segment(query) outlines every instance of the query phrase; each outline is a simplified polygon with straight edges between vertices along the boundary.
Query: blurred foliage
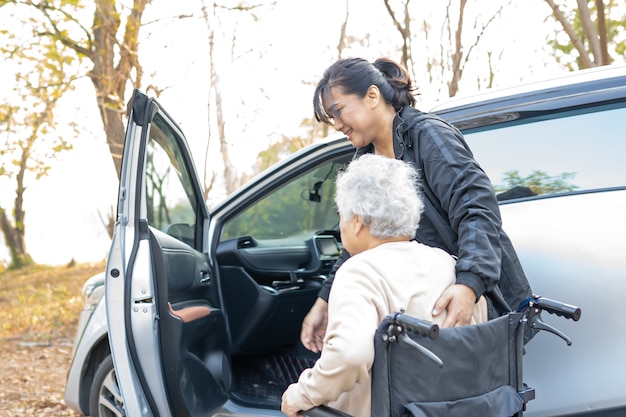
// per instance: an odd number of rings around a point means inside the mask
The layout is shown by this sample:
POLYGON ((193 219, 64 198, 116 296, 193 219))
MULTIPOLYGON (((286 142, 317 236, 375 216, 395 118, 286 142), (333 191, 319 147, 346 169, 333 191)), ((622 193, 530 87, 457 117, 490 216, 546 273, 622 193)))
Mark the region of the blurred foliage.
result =
POLYGON ((44 0, 34 1, 4 0, 3 19, 12 19, 14 30, 1 32, 6 36, 5 50, 12 49, 14 54, 23 54, 24 50, 32 49, 31 60, 51 70, 55 68, 63 79, 63 85, 69 85, 68 79, 88 77, 94 85, 97 100, 93 104, 99 108, 111 155, 119 176, 124 134, 125 93, 129 87, 141 87, 142 69, 138 60, 138 37, 143 13, 150 0, 134 0, 130 2, 118 2, 106 0, 83 1, 79 0, 44 0), (38 45, 44 46, 47 50, 32 48, 38 45), (63 59, 64 66, 55 65, 63 59))
POLYGON ((553 10, 551 18, 561 22, 561 30, 555 31, 553 38, 548 40, 548 44, 553 50, 553 55, 556 61, 572 71, 598 65, 608 65, 615 61, 618 56, 622 58, 618 60, 623 62, 626 57, 626 6, 623 0, 602 0, 603 9, 598 10, 598 1, 589 1, 588 16, 582 13, 577 2, 570 1, 546 0, 553 10), (599 50, 594 50, 592 43, 599 45, 599 50), (596 33, 590 33, 591 28, 596 33))
POLYGON ((335 178, 338 170, 342 168, 344 164, 332 162, 323 165, 319 168, 302 176, 295 181, 291 181, 256 203, 227 224, 223 231, 222 240, 235 237, 248 235, 260 239, 278 239, 318 230, 332 229, 337 227, 339 219, 334 201, 335 185, 335 178))
POLYGON ((257 157, 257 163, 255 167, 255 172, 257 173, 261 172, 275 164, 277 162, 312 143, 311 138, 293 137, 283 136, 281 140, 272 144, 266 149, 260 152, 257 157))
POLYGON ((63 133, 58 132, 55 114, 56 106, 65 93, 72 89, 74 57, 63 53, 60 49, 61 45, 46 38, 32 40, 25 42, 17 40, 13 32, 4 31, 0 32, 0 54, 16 68, 13 86, 9 93, 8 103, 0 104, 0 139, 3 145, 0 149, 0 174, 12 181, 12 190, 3 190, 13 192, 15 198, 9 210, 8 204, 4 202, 0 205, 0 227, 4 233, 5 241, 11 256, 11 268, 19 268, 34 263, 28 253, 24 239, 26 227, 24 205, 25 194, 29 184, 46 176, 63 151, 71 150, 72 146, 66 136, 73 129, 76 133, 76 126, 73 122, 63 126, 63 133))
POLYGON ((549 194, 573 191, 580 187, 567 182, 576 176, 576 173, 565 172, 555 176, 551 176, 545 172, 540 170, 535 170, 529 175, 525 177, 521 176, 518 170, 512 170, 504 173, 503 180, 505 185, 494 185, 494 189, 497 194, 516 187, 527 187, 536 195, 549 194))
POLYGON ((75 335, 79 314, 83 307, 83 301, 81 297, 82 285, 90 277, 105 270, 105 262, 94 264, 77 264, 73 267, 67 266, 31 266, 15 271, 5 271, 0 274, 0 340, 11 339, 16 339, 41 342, 50 342, 57 339, 65 339, 72 340, 75 335))
POLYGON ((256 174, 261 172, 283 159, 301 149, 313 143, 316 139, 323 138, 329 135, 329 126, 325 124, 315 121, 314 118, 304 118, 300 124, 303 133, 295 136, 289 136, 281 135, 280 140, 268 146, 266 150, 259 152, 255 166, 253 168, 253 173, 256 174))

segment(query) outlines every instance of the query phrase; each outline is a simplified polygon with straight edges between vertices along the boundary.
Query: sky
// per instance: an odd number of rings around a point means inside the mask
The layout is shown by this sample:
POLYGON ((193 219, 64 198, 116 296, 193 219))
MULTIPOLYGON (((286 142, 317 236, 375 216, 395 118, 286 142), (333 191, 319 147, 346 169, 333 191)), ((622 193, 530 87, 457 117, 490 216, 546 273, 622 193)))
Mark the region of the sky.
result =
MULTIPOLYGON (((314 84, 336 57, 337 32, 344 15, 343 3, 335 0, 280 1, 274 10, 263 15, 259 22, 238 20, 236 57, 231 60, 230 39, 225 37, 218 44, 220 79, 227 120, 227 136, 234 139, 230 149, 234 164, 243 171, 253 165, 258 153, 283 135, 296 135, 301 132, 300 122, 311 115, 311 101, 314 84)), ((61 266, 73 259, 78 262, 98 262, 106 257, 110 241, 101 220, 116 206, 117 181, 95 103, 93 86, 86 77, 57 105, 59 125, 77 122, 82 126, 82 133, 73 141, 74 149, 64 155, 47 176, 29 185, 25 199, 27 248, 37 263, 61 266)), ((207 144, 208 66, 207 28, 202 18, 175 19, 170 16, 198 14, 198 1, 172 2, 156 0, 146 10, 144 21, 151 22, 142 33, 140 57, 145 72, 144 79, 165 89, 158 100, 183 129, 193 151, 197 169, 203 164, 207 144)), ((516 2, 515 9, 507 10, 498 26, 494 26, 493 49, 503 50, 501 59, 497 62, 498 74, 496 82, 502 85, 514 84, 558 73, 561 69, 540 59, 547 31, 543 18, 551 12, 544 2, 516 2)), ((381 0, 363 0, 351 12, 347 33, 359 39, 369 36, 369 44, 352 48, 349 56, 360 56, 372 60, 390 54, 391 40, 397 36, 381 0)), ((418 75, 424 111, 440 97, 441 85, 427 85, 418 75)), ((218 35, 232 33, 235 23, 234 16, 226 16, 220 21, 218 35)), ((0 190, 4 208, 14 197, 12 189, 1 181, 0 190)), ((210 164, 220 164, 217 143, 209 142, 210 164)), ((0 66, 0 77, 11 77, 10 62, 0 66)), ((478 88, 476 82, 462 85, 461 93, 469 93, 478 88)), ((478 76, 468 70, 463 79, 470 80, 478 76)), ((6 260, 6 249, 0 243, 0 256, 6 260)), ((433 14, 430 21, 434 22, 441 18, 433 14)), ((0 98, 7 87, 0 87, 0 98)), ((482 56, 475 50, 477 62, 482 56)))

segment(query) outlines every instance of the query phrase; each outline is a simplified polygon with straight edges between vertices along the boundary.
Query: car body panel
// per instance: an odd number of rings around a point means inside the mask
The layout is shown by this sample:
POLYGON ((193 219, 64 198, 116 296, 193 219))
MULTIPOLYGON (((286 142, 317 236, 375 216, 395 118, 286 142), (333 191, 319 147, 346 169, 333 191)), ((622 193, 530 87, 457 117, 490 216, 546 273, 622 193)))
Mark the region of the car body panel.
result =
MULTIPOLYGON (((89 363, 92 357, 96 355, 98 346, 104 341, 107 345, 108 352, 108 328, 106 318, 106 307, 104 303, 98 302, 97 304, 84 309, 80 313, 74 345, 72 359, 68 372, 64 394, 64 400, 67 405, 73 409, 84 413, 88 413, 87 404, 90 387, 89 383, 95 371, 95 367, 90 369, 89 363), (89 378, 85 377, 85 373, 90 374, 89 378)), ((91 278, 99 280, 104 284, 104 273, 101 273, 91 278)))
POLYGON ((583 313, 579 322, 574 322, 544 313, 543 320, 565 333, 573 342, 569 347, 560 339, 543 331, 527 344, 524 359, 524 381, 536 390, 536 398, 528 404, 526 416, 564 415, 626 406, 625 389, 626 383, 626 323, 619 312, 602 307, 619 305, 626 290, 626 240, 623 233, 626 229, 626 190, 607 191, 541 199, 501 206, 504 227, 511 238, 535 293, 564 300, 580 307, 583 313), (616 358, 624 358, 622 363, 615 363, 616 358))

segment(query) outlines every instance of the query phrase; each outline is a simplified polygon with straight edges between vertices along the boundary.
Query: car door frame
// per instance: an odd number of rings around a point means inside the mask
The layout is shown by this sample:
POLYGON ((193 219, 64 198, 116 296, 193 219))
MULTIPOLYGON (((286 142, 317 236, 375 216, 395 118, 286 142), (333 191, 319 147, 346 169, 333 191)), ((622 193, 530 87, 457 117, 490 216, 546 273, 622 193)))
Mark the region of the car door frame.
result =
MULTIPOLYGON (((126 415, 148 416, 191 415, 188 411, 179 409, 183 395, 171 392, 171 366, 161 344, 160 329, 170 300, 162 300, 164 288, 158 288, 159 274, 163 275, 163 249, 148 225, 145 189, 147 146, 149 140, 150 124, 158 112, 176 134, 178 145, 193 184, 194 192, 198 197, 198 217, 196 228, 201 241, 196 240, 195 245, 205 256, 208 279, 213 274, 211 262, 207 254, 209 216, 190 153, 182 132, 171 118, 156 101, 136 90, 128 104, 129 120, 125 140, 118 199, 118 211, 111 248, 107 262, 105 284, 109 340, 118 382, 122 393, 126 415)), ((213 409, 219 408, 227 399, 227 389, 219 390, 211 400, 213 409)))

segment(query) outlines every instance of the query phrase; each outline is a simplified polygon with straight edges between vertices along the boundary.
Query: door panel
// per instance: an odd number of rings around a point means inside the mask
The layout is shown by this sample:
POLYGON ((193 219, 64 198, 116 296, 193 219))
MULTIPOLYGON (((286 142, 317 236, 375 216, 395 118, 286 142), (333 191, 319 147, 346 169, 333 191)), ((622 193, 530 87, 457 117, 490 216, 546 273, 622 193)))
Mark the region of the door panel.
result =
POLYGON ((154 230, 151 234, 155 269, 158 284, 163 293, 160 298, 169 301, 159 305, 160 339, 159 343, 163 356, 164 374, 170 405, 176 416, 183 415, 195 416, 208 415, 223 404, 227 397, 230 369, 225 319, 221 310, 212 303, 207 295, 215 291, 211 280, 206 280, 208 265, 204 256, 196 255, 177 240, 154 230), (169 248, 163 245, 170 244, 169 248))

